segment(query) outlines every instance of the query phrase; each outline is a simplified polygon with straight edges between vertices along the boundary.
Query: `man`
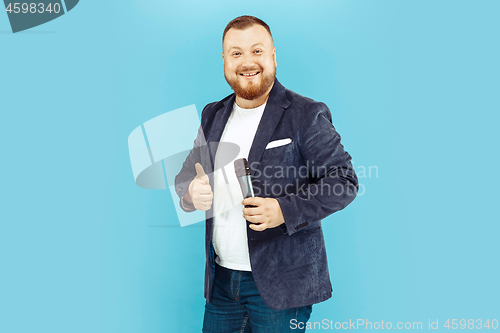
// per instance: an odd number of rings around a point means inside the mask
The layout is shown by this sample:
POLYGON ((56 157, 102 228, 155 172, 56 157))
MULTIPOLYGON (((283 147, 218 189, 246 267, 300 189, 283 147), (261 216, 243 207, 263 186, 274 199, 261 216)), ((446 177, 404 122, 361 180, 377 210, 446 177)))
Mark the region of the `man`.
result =
POLYGON ((241 16, 228 23, 223 35, 223 52, 224 76, 235 93, 218 102, 207 104, 202 113, 201 126, 193 148, 176 178, 176 190, 181 200, 181 207, 186 211, 202 210, 206 212, 206 230, 205 313, 203 332, 219 333, 234 332, 303 332, 312 310, 312 305, 330 298, 332 289, 329 277, 321 219, 347 206, 356 197, 358 182, 350 161, 351 157, 344 149, 332 124, 330 111, 325 105, 295 93, 283 87, 276 78, 276 52, 269 26, 259 19, 251 16, 241 16), (243 199, 233 168, 233 160, 243 158, 248 158, 255 197, 243 199))

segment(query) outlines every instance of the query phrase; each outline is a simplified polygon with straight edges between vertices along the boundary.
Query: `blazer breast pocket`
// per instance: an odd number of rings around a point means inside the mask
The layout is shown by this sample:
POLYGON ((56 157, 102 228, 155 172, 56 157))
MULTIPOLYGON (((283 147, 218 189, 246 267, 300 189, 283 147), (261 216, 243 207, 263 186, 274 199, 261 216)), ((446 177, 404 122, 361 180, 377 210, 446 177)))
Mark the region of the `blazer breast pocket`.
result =
POLYGON ((285 139, 275 140, 268 143, 265 149, 270 149, 279 147, 290 144, 292 142, 291 138, 287 138, 285 139))
POLYGON ((262 165, 268 167, 265 171, 272 171, 268 168, 270 167, 276 172, 285 168, 290 167, 294 165, 297 153, 295 150, 295 142, 290 138, 281 139, 272 141, 268 143, 264 151, 261 162, 264 164, 262 165))

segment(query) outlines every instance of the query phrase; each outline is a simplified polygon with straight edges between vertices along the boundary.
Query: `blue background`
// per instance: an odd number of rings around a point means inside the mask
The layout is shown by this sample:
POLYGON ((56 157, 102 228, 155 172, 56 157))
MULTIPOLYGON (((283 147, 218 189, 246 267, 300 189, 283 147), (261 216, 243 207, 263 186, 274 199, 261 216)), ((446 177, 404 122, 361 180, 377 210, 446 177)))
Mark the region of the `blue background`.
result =
POLYGON ((194 103, 200 113, 204 105, 232 93, 222 74, 221 37, 225 25, 236 16, 251 13, 270 24, 277 52, 277 76, 284 86, 329 105, 335 124, 358 172, 365 191, 349 206, 323 222, 334 297, 313 307, 311 321, 365 319, 374 322, 422 321, 425 331, 429 321, 439 319, 440 332, 446 319, 500 319, 499 219, 495 207, 499 198, 498 145, 500 50, 498 41, 500 1, 420 1, 350 0, 301 2, 167 1, 81 1, 70 13, 33 29, 12 35, 6 14, 0 14, 1 207, 0 252, 0 332, 151 332, 200 332, 203 318, 204 229, 202 224, 180 229, 169 190, 143 190, 134 183, 126 139, 133 129, 157 115, 194 103))

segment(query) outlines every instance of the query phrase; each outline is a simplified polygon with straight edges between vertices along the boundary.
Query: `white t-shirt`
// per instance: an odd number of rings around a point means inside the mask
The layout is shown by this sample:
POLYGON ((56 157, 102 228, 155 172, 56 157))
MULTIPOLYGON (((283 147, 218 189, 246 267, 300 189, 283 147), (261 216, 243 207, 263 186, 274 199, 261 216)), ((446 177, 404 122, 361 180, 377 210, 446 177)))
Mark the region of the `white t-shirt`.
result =
POLYGON ((247 238, 247 223, 242 214, 243 207, 241 203, 243 195, 234 170, 234 160, 241 158, 247 158, 256 132, 265 107, 266 103, 256 108, 250 109, 242 109, 234 102, 233 109, 220 140, 221 143, 226 142, 237 144, 240 148, 239 154, 229 163, 220 168, 220 166, 230 153, 228 146, 224 147, 224 144, 220 144, 215 157, 214 192, 213 207, 214 211, 213 226, 213 245, 217 256, 215 260, 219 265, 236 270, 251 271, 247 238), (223 172, 226 177, 226 182, 223 172))

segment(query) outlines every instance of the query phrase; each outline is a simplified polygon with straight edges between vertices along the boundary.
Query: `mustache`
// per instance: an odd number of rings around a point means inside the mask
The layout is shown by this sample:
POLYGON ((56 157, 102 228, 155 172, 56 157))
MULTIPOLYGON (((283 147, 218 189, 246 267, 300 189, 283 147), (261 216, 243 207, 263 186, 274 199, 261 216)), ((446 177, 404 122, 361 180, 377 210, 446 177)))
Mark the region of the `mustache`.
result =
POLYGON ((239 73, 245 71, 251 71, 255 70, 263 72, 261 66, 255 65, 257 66, 239 66, 236 71, 239 73))

